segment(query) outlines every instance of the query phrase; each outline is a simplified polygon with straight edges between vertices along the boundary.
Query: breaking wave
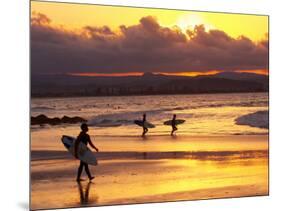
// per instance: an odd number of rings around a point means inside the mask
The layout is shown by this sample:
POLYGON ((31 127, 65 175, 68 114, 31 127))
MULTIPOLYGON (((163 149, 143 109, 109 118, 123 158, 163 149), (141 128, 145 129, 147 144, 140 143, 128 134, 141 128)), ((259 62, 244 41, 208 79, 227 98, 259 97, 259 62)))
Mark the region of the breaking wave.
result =
POLYGON ((268 110, 263 110, 265 111, 260 111, 253 113, 252 113, 239 117, 235 120, 236 124, 241 125, 247 125, 253 127, 264 128, 268 129, 269 127, 269 114, 268 110))

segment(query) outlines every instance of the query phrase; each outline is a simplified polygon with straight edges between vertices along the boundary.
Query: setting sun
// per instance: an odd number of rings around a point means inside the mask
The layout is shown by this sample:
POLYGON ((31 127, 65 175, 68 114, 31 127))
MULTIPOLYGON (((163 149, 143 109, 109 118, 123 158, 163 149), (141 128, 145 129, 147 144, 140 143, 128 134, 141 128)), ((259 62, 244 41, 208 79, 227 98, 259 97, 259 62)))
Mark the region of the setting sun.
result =
POLYGON ((189 29, 189 30, 193 30, 195 26, 204 24, 206 30, 208 31, 213 28, 214 28, 213 26, 209 24, 204 20, 200 14, 198 14, 192 13, 194 14, 189 14, 183 15, 179 17, 176 23, 177 26, 180 27, 183 32, 184 32, 189 29))

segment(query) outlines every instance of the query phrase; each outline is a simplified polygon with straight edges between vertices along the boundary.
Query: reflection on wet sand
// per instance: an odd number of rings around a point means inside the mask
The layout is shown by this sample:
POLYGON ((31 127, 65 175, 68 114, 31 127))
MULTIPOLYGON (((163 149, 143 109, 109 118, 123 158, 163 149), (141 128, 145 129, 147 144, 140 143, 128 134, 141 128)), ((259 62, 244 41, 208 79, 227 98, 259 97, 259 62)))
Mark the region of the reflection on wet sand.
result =
POLYGON ((98 199, 98 197, 90 197, 89 198, 90 194, 91 185, 94 183, 90 182, 86 182, 88 183, 85 185, 81 182, 77 182, 78 189, 79 191, 80 201, 80 205, 82 206, 86 206, 90 204, 92 205, 97 203, 98 199))
POLYGON ((92 169, 96 177, 93 184, 86 181, 78 184, 75 180, 77 163, 68 161, 55 163, 52 161, 34 161, 32 168, 32 209, 73 207, 136 203, 185 200, 249 196, 255 196, 268 195, 268 159, 266 155, 257 157, 232 157, 232 159, 206 159, 206 160, 190 158, 156 159, 139 159, 129 160, 125 159, 117 160, 104 160, 100 161, 100 165, 92 169))
POLYGON ((84 181, 80 184, 75 181, 79 161, 74 159, 64 150, 60 142, 47 146, 43 143, 50 144, 50 140, 57 140, 53 135, 47 139, 38 141, 33 143, 31 157, 31 209, 41 209, 107 205, 118 204, 139 203, 186 200, 219 198, 268 195, 268 135, 234 136, 221 136, 197 137, 179 136, 175 139, 170 137, 150 136, 145 140, 138 137, 99 137, 95 140, 98 146, 102 146, 102 151, 96 154, 100 165, 91 168, 91 172, 95 175, 94 184, 84 181))

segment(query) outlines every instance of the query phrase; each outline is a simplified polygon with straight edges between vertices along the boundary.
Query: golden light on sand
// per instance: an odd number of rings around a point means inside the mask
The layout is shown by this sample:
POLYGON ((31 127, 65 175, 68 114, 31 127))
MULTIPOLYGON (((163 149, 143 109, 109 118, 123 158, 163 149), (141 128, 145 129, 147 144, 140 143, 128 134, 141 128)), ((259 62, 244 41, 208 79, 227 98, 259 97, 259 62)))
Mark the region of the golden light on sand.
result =
POLYGON ((81 184, 74 183, 71 179, 72 174, 68 175, 65 173, 76 167, 74 162, 67 162, 64 166, 51 162, 45 163, 44 167, 41 165, 32 164, 32 169, 33 173, 41 171, 46 174, 53 170, 55 164, 57 169, 67 169, 67 171, 63 171, 63 176, 67 178, 63 180, 55 180, 52 182, 41 182, 37 179, 32 181, 32 198, 31 205, 33 209, 57 207, 79 207, 85 205, 92 206, 101 205, 120 204, 170 201, 235 197, 259 195, 268 195, 268 170, 266 158, 254 158, 251 159, 201 160, 191 159, 151 160, 133 161, 125 160, 105 161, 101 161, 102 165, 95 168, 96 173, 104 172, 102 177, 98 177, 95 182, 90 184, 86 181, 81 184), (120 168, 120 165, 125 172, 135 172, 129 174, 116 170, 120 168), (113 168, 116 174, 111 174, 113 168), (123 191, 125 187, 127 191, 123 191))

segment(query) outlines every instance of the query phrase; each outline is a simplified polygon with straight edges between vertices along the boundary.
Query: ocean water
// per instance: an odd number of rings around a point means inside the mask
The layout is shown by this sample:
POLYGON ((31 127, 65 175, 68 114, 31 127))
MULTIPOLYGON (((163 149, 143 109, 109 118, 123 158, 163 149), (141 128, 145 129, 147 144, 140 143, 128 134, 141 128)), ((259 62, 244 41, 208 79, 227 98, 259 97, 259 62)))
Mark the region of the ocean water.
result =
MULTIPOLYGON (((178 119, 182 119, 186 120, 184 124, 178 126, 177 135, 251 135, 268 134, 268 93, 240 93, 238 94, 209 94, 187 95, 167 95, 145 96, 92 97, 54 98, 33 98, 31 101, 31 115, 35 116, 43 114, 49 117, 78 116, 87 119, 90 126, 90 130, 96 135, 101 136, 139 136, 142 132, 142 128, 134 124, 134 120, 141 119, 144 112, 147 116, 147 121, 153 123, 156 127, 149 130, 148 135, 168 135, 172 127, 163 125, 164 121, 171 119, 173 114, 176 114, 178 119)), ((64 130, 68 128, 79 127, 79 124, 75 125, 65 124, 56 126, 44 125, 31 127, 31 131, 40 131, 49 130, 52 128, 63 128, 64 130)))

